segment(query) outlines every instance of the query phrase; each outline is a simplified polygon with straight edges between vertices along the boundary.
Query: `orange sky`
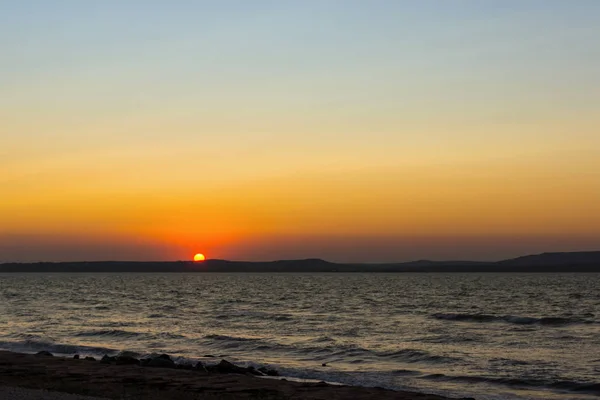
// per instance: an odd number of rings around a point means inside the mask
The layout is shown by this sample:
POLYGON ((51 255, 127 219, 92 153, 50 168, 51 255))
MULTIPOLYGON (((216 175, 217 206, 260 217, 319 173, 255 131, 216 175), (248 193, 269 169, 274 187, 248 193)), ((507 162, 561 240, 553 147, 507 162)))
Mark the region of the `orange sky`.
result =
POLYGON ((225 7, 193 5, 176 10, 164 5, 141 9, 107 1, 93 19, 86 5, 59 10, 42 6, 34 16, 18 5, 0 5, 0 37, 11 37, 0 72, 0 261, 144 259, 189 259, 198 251, 215 258, 258 259, 318 257, 342 261, 400 261, 428 258, 499 259, 529 252, 600 249, 600 99, 598 27, 591 11, 551 1, 543 10, 514 1, 501 10, 460 3, 453 6, 438 4, 439 10, 388 3, 366 9, 359 4, 305 2, 230 10, 225 7))

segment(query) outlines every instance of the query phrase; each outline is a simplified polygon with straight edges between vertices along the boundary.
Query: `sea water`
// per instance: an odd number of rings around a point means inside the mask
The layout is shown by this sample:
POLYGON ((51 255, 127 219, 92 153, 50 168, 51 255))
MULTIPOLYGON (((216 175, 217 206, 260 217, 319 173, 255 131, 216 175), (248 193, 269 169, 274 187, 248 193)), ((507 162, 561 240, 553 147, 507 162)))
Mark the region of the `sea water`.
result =
POLYGON ((600 274, 342 274, 192 273, 188 274, 0 274, 0 349, 27 352, 47 350, 66 357, 75 354, 100 356, 126 350, 140 354, 167 353, 181 360, 216 362, 223 358, 244 365, 270 365, 289 377, 324 380, 346 384, 384 387, 482 399, 597 399, 600 394, 600 274))

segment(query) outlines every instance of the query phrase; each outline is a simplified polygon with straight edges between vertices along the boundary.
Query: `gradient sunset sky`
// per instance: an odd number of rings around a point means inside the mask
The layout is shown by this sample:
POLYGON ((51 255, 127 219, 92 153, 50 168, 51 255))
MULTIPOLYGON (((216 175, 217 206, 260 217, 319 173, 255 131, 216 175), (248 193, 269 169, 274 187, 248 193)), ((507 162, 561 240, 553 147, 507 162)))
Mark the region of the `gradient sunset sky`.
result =
POLYGON ((0 261, 112 260, 185 260, 202 251, 210 258, 257 260, 318 257, 334 261, 378 262, 423 259, 501 259, 528 253, 600 249, 600 0, 400 1, 310 1, 0 0, 0 261))

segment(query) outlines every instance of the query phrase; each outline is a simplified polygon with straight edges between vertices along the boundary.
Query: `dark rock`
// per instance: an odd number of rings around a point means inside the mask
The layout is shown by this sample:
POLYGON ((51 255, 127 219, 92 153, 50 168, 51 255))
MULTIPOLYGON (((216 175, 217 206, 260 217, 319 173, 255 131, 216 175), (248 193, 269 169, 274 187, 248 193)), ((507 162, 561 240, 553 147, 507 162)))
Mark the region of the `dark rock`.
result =
POLYGON ((80 359, 80 356, 77 354, 73 356, 73 359, 80 359))
POLYGON ((121 351, 115 356, 118 357, 125 357, 136 358, 140 355, 139 354, 134 352, 128 351, 121 351))
POLYGON ((116 363, 116 357, 112 356, 104 355, 100 361, 101 363, 106 364, 111 364, 116 363))
POLYGON ((248 366, 246 369, 248 373, 255 375, 261 375, 263 374, 256 370, 254 366, 248 366))
POLYGON ((227 374, 231 373, 238 374, 249 374, 256 375, 256 371, 254 369, 250 370, 247 368, 237 366, 230 362, 223 359, 219 364, 207 367, 207 371, 216 373, 227 374))
POLYGON ((323 368, 324 367, 327 367, 327 363, 322 363, 323 368))
POLYGON ((239 372, 239 371, 235 365, 225 360, 221 360, 220 364, 209 366, 206 368, 210 371, 208 372, 225 373, 234 373, 239 372))
POLYGON ((126 355, 120 355, 118 356, 117 356, 115 361, 117 365, 139 365, 141 361, 136 358, 126 355))
POLYGON ((202 372, 208 372, 207 368, 205 366, 202 362, 198 362, 194 367, 195 370, 202 372))
POLYGON ((145 361, 141 364, 149 367, 162 368, 176 368, 176 364, 172 361, 168 355, 162 355, 153 358, 147 359, 149 361, 145 361), (165 356, 167 357, 162 357, 165 356))
POLYGON ((51 357, 53 357, 53 354, 47 351, 41 351, 37 353, 36 352, 36 356, 51 357))
POLYGON ((265 374, 259 371, 253 366, 248 366, 246 369, 246 374, 248 374, 258 376, 262 376, 265 374))
POLYGON ((97 360, 93 357, 87 356, 83 359, 86 361, 95 361, 97 360))
POLYGON ((209 358, 215 358, 215 356, 213 355, 204 355, 204 357, 209 358))
POLYGON ((176 369, 191 370, 195 367, 192 364, 188 363, 182 363, 180 364, 176 364, 176 369))

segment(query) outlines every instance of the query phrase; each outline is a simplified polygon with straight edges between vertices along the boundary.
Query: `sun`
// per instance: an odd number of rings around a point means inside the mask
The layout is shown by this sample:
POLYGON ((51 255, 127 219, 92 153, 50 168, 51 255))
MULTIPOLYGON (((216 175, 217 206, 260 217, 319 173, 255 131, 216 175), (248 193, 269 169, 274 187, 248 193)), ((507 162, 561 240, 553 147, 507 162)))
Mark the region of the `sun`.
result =
POLYGON ((206 259, 204 255, 200 253, 196 254, 195 254, 194 258, 193 258, 195 262, 201 262, 206 260, 204 259, 206 259))

